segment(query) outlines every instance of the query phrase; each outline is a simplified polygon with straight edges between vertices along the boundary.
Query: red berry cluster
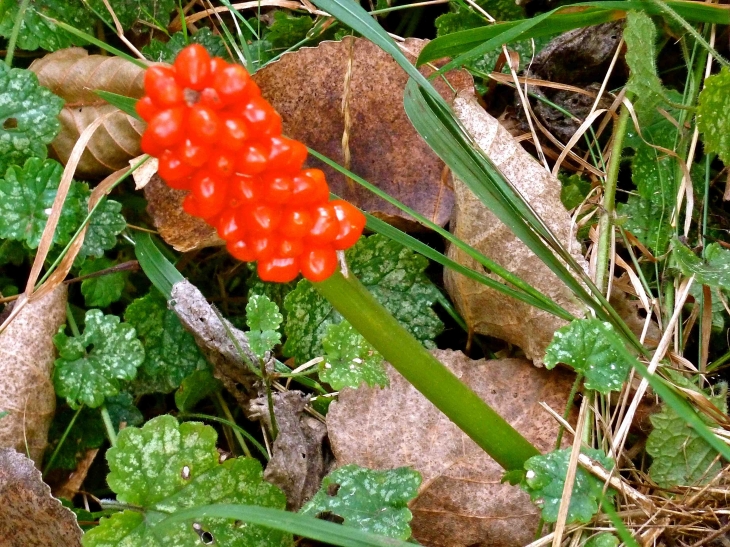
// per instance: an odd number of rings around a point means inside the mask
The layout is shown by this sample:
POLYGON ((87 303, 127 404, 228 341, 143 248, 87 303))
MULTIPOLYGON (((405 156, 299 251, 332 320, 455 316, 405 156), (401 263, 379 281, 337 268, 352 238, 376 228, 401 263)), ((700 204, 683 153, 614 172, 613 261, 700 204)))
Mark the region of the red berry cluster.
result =
POLYGON ((148 124, 141 141, 142 150, 159 160, 158 174, 171 188, 189 191, 182 206, 187 213, 202 218, 216 229, 232 256, 243 261, 256 261, 260 278, 265 281, 286 282, 293 280, 300 272, 310 281, 323 281, 337 269, 336 250, 343 250, 355 244, 364 229, 365 217, 357 208, 342 200, 329 201, 329 190, 323 171, 316 169, 301 169, 308 152, 302 143, 282 136, 282 118, 265 99, 244 67, 211 57, 203 47, 196 44, 182 50, 171 67, 157 65, 147 69, 144 82, 146 95, 137 102, 136 110, 148 124))

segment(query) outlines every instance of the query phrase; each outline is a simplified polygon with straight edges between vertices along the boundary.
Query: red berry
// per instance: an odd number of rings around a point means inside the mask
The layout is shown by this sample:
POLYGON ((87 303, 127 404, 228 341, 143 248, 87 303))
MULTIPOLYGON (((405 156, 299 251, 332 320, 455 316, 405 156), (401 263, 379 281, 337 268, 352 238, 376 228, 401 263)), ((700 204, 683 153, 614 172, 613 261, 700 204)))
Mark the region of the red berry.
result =
POLYGON ((259 276, 262 281, 283 283, 287 283, 293 281, 297 276, 299 272, 297 261, 295 258, 276 257, 264 260, 260 260, 257 264, 257 271, 259 276))
POLYGON ((155 65, 148 68, 145 74, 144 81, 144 86, 146 94, 158 105, 162 107, 167 108, 178 105, 184 102, 184 96, 182 88, 177 84, 174 71, 166 66, 155 65))
POLYGON ((255 260, 264 260, 272 257, 276 249, 275 240, 271 235, 253 235, 246 238, 247 245, 251 250, 255 257, 255 260))
POLYGON ((312 227, 306 237, 307 243, 316 246, 322 246, 330 244, 334 241, 338 234, 340 229, 336 211, 330 203, 318 207, 313 211, 314 222, 312 227))
POLYGON ((224 148, 231 150, 238 150, 243 146, 245 141, 249 138, 249 130, 244 120, 237 117, 228 117, 223 120, 223 125, 221 129, 221 139, 219 144, 224 148))
POLYGON ((229 253, 235 258, 244 262, 251 262, 257 259, 256 258, 252 250, 248 245, 245 240, 234 240, 227 242, 226 247, 229 253))
POLYGON ((198 211, 195 215, 205 219, 213 217, 219 214, 223 209, 226 203, 226 183, 211 176, 204 172, 199 172, 193 178, 191 184, 192 196, 194 196, 198 211))
POLYGON ((216 226, 218 235, 225 241, 229 242, 242 239, 245 233, 245 231, 240 223, 236 210, 228 208, 223 210, 223 211, 217 219, 216 226))
POLYGON ((168 148, 174 146, 184 138, 185 108, 178 107, 161 111, 150 120, 142 140, 143 150, 151 155, 158 156, 162 149, 168 148), (145 150, 145 137, 154 151, 145 150))
POLYGON ((231 180, 229 189, 231 202, 232 207, 246 206, 253 205, 261 201, 261 196, 260 181, 253 177, 245 175, 235 174, 231 180))
POLYGON ((306 250, 299 260, 299 263, 302 275, 307 279, 313 282, 318 282, 323 281, 331 276, 337 270, 337 256, 334 249, 326 247, 316 248, 306 250))
POLYGON ((213 176, 223 179, 227 178, 233 175, 235 171, 235 157, 233 152, 225 150, 219 150, 212 153, 208 162, 207 166, 213 176))
POLYGON ((238 153, 238 158, 236 164, 236 172, 247 175, 256 175, 262 173, 267 167, 267 156, 265 148, 261 145, 257 143, 251 143, 244 146, 238 153))
POLYGON ((293 178, 293 186, 292 201, 300 205, 319 205, 327 202, 329 198, 329 188, 326 181, 324 173, 318 169, 308 169, 303 171, 298 175, 293 178))
POLYGON ((255 95, 255 90, 256 84, 252 81, 248 72, 243 66, 232 64, 225 66, 214 66, 214 73, 212 86, 217 92, 224 104, 231 104, 243 102, 250 96, 255 95))
POLYGON ((214 79, 217 74, 229 65, 225 60, 220 57, 212 57, 210 63, 210 76, 214 79))
POLYGON ((304 251, 304 244, 302 240, 297 238, 292 238, 284 236, 278 242, 276 252, 275 251, 276 256, 285 257, 287 258, 300 256, 304 251))
POLYGON ((219 139, 221 132, 221 123, 220 119, 214 110, 206 106, 200 104, 196 104, 190 108, 187 126, 193 140, 201 143, 210 144, 215 144, 219 139))
POLYGON ((214 110, 220 110, 224 106, 222 100, 214 88, 207 87, 200 92, 198 103, 202 105, 210 108, 214 110))
POLYGON ((276 135, 269 138, 269 147, 268 157, 269 167, 272 171, 285 172, 294 174, 298 174, 307 155, 307 150, 305 146, 299 142, 279 135, 276 135))
POLYGON ((144 96, 138 100, 135 106, 135 110, 140 116, 143 120, 149 122, 160 110, 158 106, 153 103, 152 99, 148 96, 144 96))
POLYGON ((284 211, 278 229, 279 233, 286 236, 294 238, 302 238, 307 235, 312 227, 313 223, 312 215, 307 210, 303 209, 289 209, 284 211))
POLYGON ((204 46, 197 44, 191 44, 184 48, 177 56, 173 64, 175 71, 177 80, 182 87, 186 87, 198 91, 207 86, 210 73, 210 64, 211 58, 204 46))
POLYGON ((292 188, 293 184, 291 178, 285 175, 262 175, 262 181, 265 201, 272 204, 284 204, 292 197, 292 188))
POLYGON ((197 143, 188 138, 177 148, 180 157, 184 162, 193 167, 200 167, 207 162, 211 152, 209 147, 197 143))
POLYGON ((339 223, 339 232, 332 245, 337 250, 344 250, 349 248, 357 242, 366 224, 366 217, 355 207, 348 202, 341 200, 336 200, 330 203, 335 210, 339 223))
POLYGON ((188 189, 188 183, 187 179, 193 174, 194 169, 190 166, 182 162, 178 154, 170 150, 165 150, 158 160, 158 173, 163 180, 171 187, 177 189, 188 189), (184 184, 176 184, 181 181, 184 184))
POLYGON ((282 130, 282 122, 280 116, 266 100, 261 97, 252 97, 245 105, 241 111, 242 116, 248 123, 253 133, 258 136, 271 136, 280 134, 282 130))
POLYGON ((281 211, 277 208, 262 204, 258 204, 251 207, 246 207, 239 209, 240 213, 240 219, 242 224, 247 231, 254 234, 269 234, 277 228, 281 218, 281 211))

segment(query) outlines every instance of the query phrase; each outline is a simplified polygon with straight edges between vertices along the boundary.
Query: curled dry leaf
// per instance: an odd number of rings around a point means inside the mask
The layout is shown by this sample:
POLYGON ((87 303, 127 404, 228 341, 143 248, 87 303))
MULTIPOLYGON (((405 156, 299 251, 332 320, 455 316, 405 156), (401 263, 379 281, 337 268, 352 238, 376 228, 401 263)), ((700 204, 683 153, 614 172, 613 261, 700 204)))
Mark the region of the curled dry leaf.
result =
POLYGON ((128 160, 140 154, 139 141, 144 128, 144 124, 107 103, 93 92, 103 90, 135 98, 142 97, 144 70, 136 65, 119 57, 113 56, 89 55, 84 48, 67 48, 47 55, 31 64, 30 69, 38 76, 40 83, 65 100, 65 105, 60 115, 62 130, 51 145, 51 153, 65 164, 80 133, 96 119, 109 112, 114 112, 94 134, 76 170, 77 176, 84 177, 100 178, 126 166, 128 160))
MULTIPOLYGON (((344 389, 327 414, 327 427, 337 466, 354 464, 375 469, 389 469, 410 465, 424 476, 418 496, 409 506, 413 514, 412 528, 415 540, 428 547, 463 547, 472 546, 515 547, 530 543, 534 537, 540 511, 531 503, 528 495, 517 487, 499 483, 504 470, 497 464, 398 373, 389 366, 390 387, 385 389, 373 388, 344 389)), ((557 423, 538 405, 542 400, 561 414, 575 376, 566 371, 537 369, 528 360, 518 359, 472 361, 461 353, 449 350, 434 350, 434 355, 449 368, 541 451, 553 449, 558 428, 557 423)))
MULTIPOLYGON (((350 170, 362 177, 439 225, 444 225, 449 219, 453 203, 453 196, 443 164, 416 132, 407 118, 403 106, 403 95, 408 76, 388 54, 367 39, 347 37, 340 42, 324 42, 315 48, 305 48, 283 55, 280 60, 265 67, 253 76, 265 96, 282 115, 285 134, 304 143, 342 165, 346 165, 343 153, 343 134, 345 130, 345 118, 342 107, 345 86, 349 84, 348 107, 351 124, 349 131, 350 170)), ((402 212, 319 161, 309 156, 308 166, 324 169, 332 192, 363 209, 402 227, 413 228, 421 226, 405 220, 402 212)), ((456 90, 473 89, 472 77, 463 71, 454 71, 445 75, 456 90)), ((426 41, 410 39, 402 46, 408 58, 413 62, 426 41)), ((450 102, 454 94, 443 80, 437 79, 434 83, 437 89, 450 102)), ((431 69, 425 68, 424 73, 429 74, 431 69)))
POLYGON ((34 466, 32 461, 10 448, 0 448, 0 543, 7 547, 52 546, 59 547, 80 547, 82 532, 77 523, 75 515, 57 499, 52 497, 50 489, 43 481, 40 473, 34 466))
POLYGON ((60 285, 50 293, 30 302, 25 306, 0 336, 0 410, 9 411, 8 415, 0 419, 0 447, 11 447, 25 454, 27 448, 31 458, 40 465, 47 442, 47 435, 55 408, 55 394, 52 381, 52 373, 55 357, 53 337, 66 319, 67 286, 60 285))
MULTIPOLYGON (((571 218, 560 200, 561 183, 543 168, 502 126, 479 105, 472 94, 462 92, 454 102, 454 111, 463 125, 473 136, 480 147, 501 171, 522 194, 566 248, 570 248, 576 261, 587 270, 588 266, 580 253, 580 245, 571 232, 571 218)), ((456 201, 451 225, 453 234, 472 246, 552 299, 577 317, 582 317, 585 312, 569 290, 536 255, 529 250, 460 180, 453 178, 456 201)), ((564 320, 506 296, 477 282, 447 269, 445 273, 445 285, 458 310, 470 328, 479 333, 500 338, 521 347, 529 358, 540 364, 555 330, 566 324, 564 320)), ((448 249, 448 256, 461 264, 479 270, 479 264, 453 245, 448 249)))

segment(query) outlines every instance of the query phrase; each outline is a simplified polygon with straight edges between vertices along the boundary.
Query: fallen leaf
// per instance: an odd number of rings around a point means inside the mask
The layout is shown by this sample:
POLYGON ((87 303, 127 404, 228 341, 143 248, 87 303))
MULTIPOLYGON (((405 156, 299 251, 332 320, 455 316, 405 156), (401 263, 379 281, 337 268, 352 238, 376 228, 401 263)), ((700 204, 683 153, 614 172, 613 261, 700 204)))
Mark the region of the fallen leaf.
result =
MULTIPOLYGON (((574 259, 587 270, 588 266, 580 253, 580 245, 571 232, 571 217, 560 201, 561 183, 541 166, 504 128, 477 103, 473 95, 462 93, 454 102, 454 111, 463 125, 474 137, 479 146, 533 207, 564 246, 571 249, 574 259)), ((576 316, 583 317, 583 309, 571 292, 543 262, 531 251, 490 211, 481 202, 462 181, 453 178, 456 201, 451 229, 456 236, 528 283, 576 316)), ((567 323, 563 320, 522 302, 517 301, 447 268, 444 277, 445 285, 459 312, 473 331, 505 340, 522 348, 527 357, 540 364, 546 348, 552 339, 554 331, 567 323)), ((479 270, 480 266, 465 253, 452 245, 448 251, 448 257, 470 268, 479 270)))
MULTIPOLYGON (((390 387, 385 389, 373 388, 343 389, 327 415, 327 427, 337 466, 353 464, 375 469, 390 469, 410 465, 424 476, 418 496, 409 506, 413 514, 412 529, 416 540, 428 547, 521 546, 533 541, 540 511, 531 504, 528 495, 517 487, 499 483, 504 470, 393 369, 389 367, 390 387)), ((543 452, 553 449, 558 428, 556 421, 538 405, 544 401, 558 412, 563 412, 574 377, 568 371, 538 369, 525 359, 487 360, 472 361, 460 352, 436 349, 433 354, 543 452)))
MULTIPOLYGON (((350 170, 443 227, 449 219, 453 203, 453 195, 441 161, 416 132, 407 118, 403 106, 403 93, 408 76, 387 53, 368 40, 348 37, 339 42, 324 42, 315 48, 305 48, 283 55, 280 60, 261 69, 254 76, 264 95, 282 115, 285 135, 301 141, 340 164, 345 165, 342 142, 345 124, 342 106, 345 81, 349 81, 348 109, 352 121, 349 132, 350 170)), ((307 160, 308 166, 320 168, 325 172, 332 192, 373 214, 401 227, 413 229, 421 226, 406 219, 402 212, 311 156, 307 160)), ((464 70, 447 73, 448 80, 456 90, 473 88, 472 78, 464 70)), ((409 38, 402 46, 408 58, 413 62, 426 41, 409 38)), ((441 78, 433 81, 438 91, 450 101, 454 94, 441 78)), ((430 74, 433 70, 426 68, 423 73, 430 74)))
POLYGON ((99 449, 95 448, 86 451, 85 456, 79 461, 75 470, 69 474, 68 479, 53 491, 57 497, 72 500, 79 491, 88 474, 90 468, 94 462, 99 449))
POLYGON ((10 447, 26 454, 26 449, 33 460, 40 465, 47 442, 48 431, 54 414, 56 398, 51 377, 55 358, 53 337, 66 319, 67 286, 61 284, 51 293, 26 305, 0 336, 0 410, 9 411, 8 415, 0 419, 0 447, 10 447))
POLYGON ((41 84, 63 98, 66 103, 59 117, 62 125, 62 130, 50 146, 51 153, 65 165, 73 147, 83 130, 101 116, 113 112, 93 135, 76 170, 77 177, 100 178, 126 166, 129 159, 140 154, 139 140, 146 124, 122 112, 96 95, 94 90, 103 90, 134 98, 142 97, 144 69, 119 57, 113 56, 91 55, 83 48, 67 48, 47 55, 31 63, 30 70, 36 73, 41 84))
POLYGON ((0 448, 0 536, 2 544, 7 547, 51 546, 58 547, 80 547, 82 532, 78 525, 74 514, 51 495, 50 487, 43 482, 41 474, 34 466, 31 460, 9 448, 0 448))

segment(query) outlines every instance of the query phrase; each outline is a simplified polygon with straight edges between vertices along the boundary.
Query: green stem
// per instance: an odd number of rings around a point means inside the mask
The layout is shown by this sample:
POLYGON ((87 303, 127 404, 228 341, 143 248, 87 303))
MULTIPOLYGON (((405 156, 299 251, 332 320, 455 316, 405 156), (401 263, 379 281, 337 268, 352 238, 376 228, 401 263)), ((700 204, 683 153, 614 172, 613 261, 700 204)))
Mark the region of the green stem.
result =
POLYGON ((630 115, 628 109, 623 105, 614 134, 614 141, 612 147, 604 189, 602 212, 599 222, 599 236, 596 267, 596 285, 601 292, 606 292, 608 281, 611 246, 611 235, 613 231, 613 219, 615 212, 615 202, 618 174, 619 172, 624 140, 630 115))
POLYGON ((117 438, 117 434, 107 408, 104 404, 100 409, 101 415, 110 443, 112 447, 116 446, 117 438))
MULTIPOLYGON (((570 416, 571 412, 577 392, 581 385, 583 380, 583 374, 577 374, 568 397, 565 409, 564 408, 563 418, 567 421, 570 416)), ((561 423, 556 440, 555 447, 556 450, 560 448, 562 442, 562 438, 565 430, 565 428, 561 423)))
POLYGON ((69 423, 55 448, 43 472, 43 476, 45 477, 46 473, 53 469, 53 465, 59 453, 61 448, 74 425, 81 412, 84 407, 83 403, 79 407, 69 423))
MULTIPOLYGON (((220 391, 216 391, 216 397, 227 419, 231 424, 235 424, 235 421, 225 400, 222 396, 220 391)), ((232 430, 236 438, 244 453, 247 457, 251 457, 251 453, 242 435, 237 427, 231 427, 232 430)))
POLYGON ((74 317, 69 303, 67 301, 66 305, 66 309, 67 321, 71 330, 73 335, 77 337, 81 336, 80 332, 74 317))
POLYGON ((31 2, 28 0, 22 0, 17 13, 8 43, 6 56, 5 59, 5 64, 11 68, 14 55, 14 51, 26 9, 31 2))
POLYGON ((360 333, 418 390, 507 471, 522 469, 526 460, 539 454, 538 450, 448 369, 424 348, 367 290, 352 274, 347 275, 337 272, 325 281, 313 284, 317 291, 330 302, 339 313, 360 333))
POLYGON ((180 420, 195 419, 200 419, 217 422, 225 425, 238 432, 251 442, 263 456, 268 461, 270 457, 265 448, 249 433, 234 422, 220 417, 206 414, 196 413, 181 413, 177 415, 180 420))

